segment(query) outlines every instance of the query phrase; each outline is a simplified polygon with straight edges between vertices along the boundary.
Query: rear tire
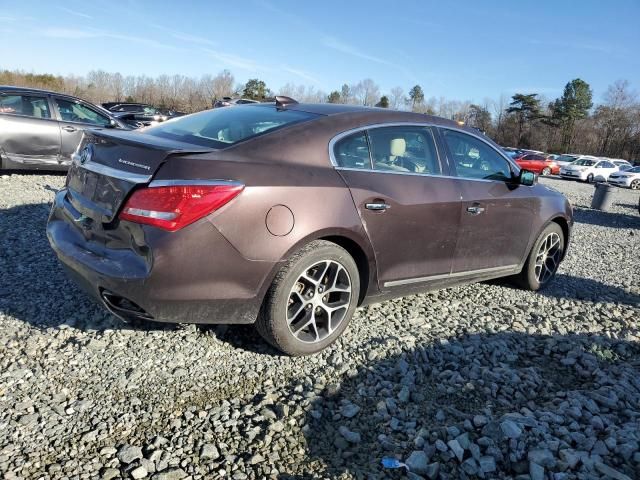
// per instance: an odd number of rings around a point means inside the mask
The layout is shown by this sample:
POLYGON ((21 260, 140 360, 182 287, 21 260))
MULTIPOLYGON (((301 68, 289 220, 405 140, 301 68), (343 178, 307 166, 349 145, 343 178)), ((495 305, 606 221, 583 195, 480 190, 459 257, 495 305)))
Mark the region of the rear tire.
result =
POLYGON ((630 188, 634 190, 639 190, 640 188, 640 180, 636 179, 637 180, 633 180, 630 185, 630 188))
POLYGON ((594 181, 594 175, 590 173, 589 175, 588 173, 587 180, 586 178, 587 183, 593 183, 594 181))
POLYGON ((312 354, 320 351, 332 344, 345 330, 357 306, 360 289, 359 273, 355 262, 346 250, 331 242, 319 240, 306 245, 289 259, 276 275, 265 297, 256 325, 259 334, 274 347, 289 355, 295 356, 312 354))
POLYGON ((521 288, 534 291, 544 288, 554 278, 564 253, 565 243, 564 234, 562 228, 557 223, 552 222, 542 231, 531 249, 521 273, 515 278, 516 282, 521 288))

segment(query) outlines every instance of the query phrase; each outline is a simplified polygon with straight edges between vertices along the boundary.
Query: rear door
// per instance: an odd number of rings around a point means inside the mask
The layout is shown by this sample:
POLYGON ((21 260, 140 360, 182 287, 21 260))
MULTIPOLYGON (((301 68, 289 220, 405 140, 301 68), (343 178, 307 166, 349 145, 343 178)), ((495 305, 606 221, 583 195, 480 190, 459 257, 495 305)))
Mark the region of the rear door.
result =
POLYGON ((526 250, 531 232, 532 216, 539 207, 539 201, 530 187, 518 185, 512 181, 513 172, 510 162, 492 146, 481 138, 459 130, 440 128, 441 135, 457 179, 457 184, 462 198, 458 239, 453 260, 452 273, 481 273, 485 271, 515 268, 526 255, 526 250))
POLYGON ((460 196, 456 180, 446 177, 448 170, 439 157, 431 128, 418 125, 400 125, 372 128, 347 135, 332 143, 332 157, 337 169, 349 187, 354 201, 375 252, 380 288, 386 289, 396 286, 427 281, 431 278, 449 274, 460 217, 460 196))
POLYGON ((22 164, 26 167, 40 166, 55 167, 59 165, 60 141, 60 133, 58 123, 52 116, 49 100, 46 94, 18 92, 9 92, 0 93, 0 154, 16 164, 22 164))
POLYGON ((60 121, 61 150, 60 152, 62 161, 69 164, 71 159, 71 155, 77 148, 82 136, 83 130, 87 128, 96 127, 111 127, 111 119, 103 113, 85 103, 73 98, 56 96, 54 102, 59 115, 60 121))

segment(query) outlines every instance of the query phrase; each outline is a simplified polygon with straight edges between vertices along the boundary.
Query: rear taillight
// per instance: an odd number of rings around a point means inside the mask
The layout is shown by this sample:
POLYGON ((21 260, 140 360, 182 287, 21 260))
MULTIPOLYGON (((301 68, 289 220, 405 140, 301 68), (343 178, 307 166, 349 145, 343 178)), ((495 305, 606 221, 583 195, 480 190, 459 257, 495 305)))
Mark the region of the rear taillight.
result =
POLYGON ((243 185, 232 183, 210 185, 188 185, 150 186, 135 191, 125 205, 120 215, 120 219, 155 226, 170 231, 176 231, 196 221, 226 204, 238 195, 244 189, 243 185))

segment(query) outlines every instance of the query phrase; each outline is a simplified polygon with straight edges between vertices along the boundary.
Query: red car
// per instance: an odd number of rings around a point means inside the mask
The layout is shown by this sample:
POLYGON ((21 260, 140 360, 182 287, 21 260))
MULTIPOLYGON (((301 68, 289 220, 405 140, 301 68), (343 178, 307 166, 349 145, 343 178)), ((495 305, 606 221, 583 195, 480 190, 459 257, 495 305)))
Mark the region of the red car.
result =
POLYGON ((515 160, 520 168, 545 176, 551 174, 558 175, 561 167, 551 158, 543 154, 527 154, 520 157, 516 157, 515 160))

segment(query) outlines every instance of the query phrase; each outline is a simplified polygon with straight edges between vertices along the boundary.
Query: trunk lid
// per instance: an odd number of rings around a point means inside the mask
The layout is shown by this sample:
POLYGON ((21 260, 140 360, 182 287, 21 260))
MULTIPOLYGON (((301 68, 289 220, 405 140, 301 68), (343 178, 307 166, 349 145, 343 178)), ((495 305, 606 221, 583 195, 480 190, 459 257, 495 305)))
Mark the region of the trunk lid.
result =
POLYGON ((149 183, 162 164, 171 156, 192 153, 204 153, 212 150, 185 143, 164 139, 134 131, 102 130, 86 131, 75 154, 67 178, 67 199, 82 216, 104 223, 110 223, 115 217, 133 188, 140 184, 149 183))

